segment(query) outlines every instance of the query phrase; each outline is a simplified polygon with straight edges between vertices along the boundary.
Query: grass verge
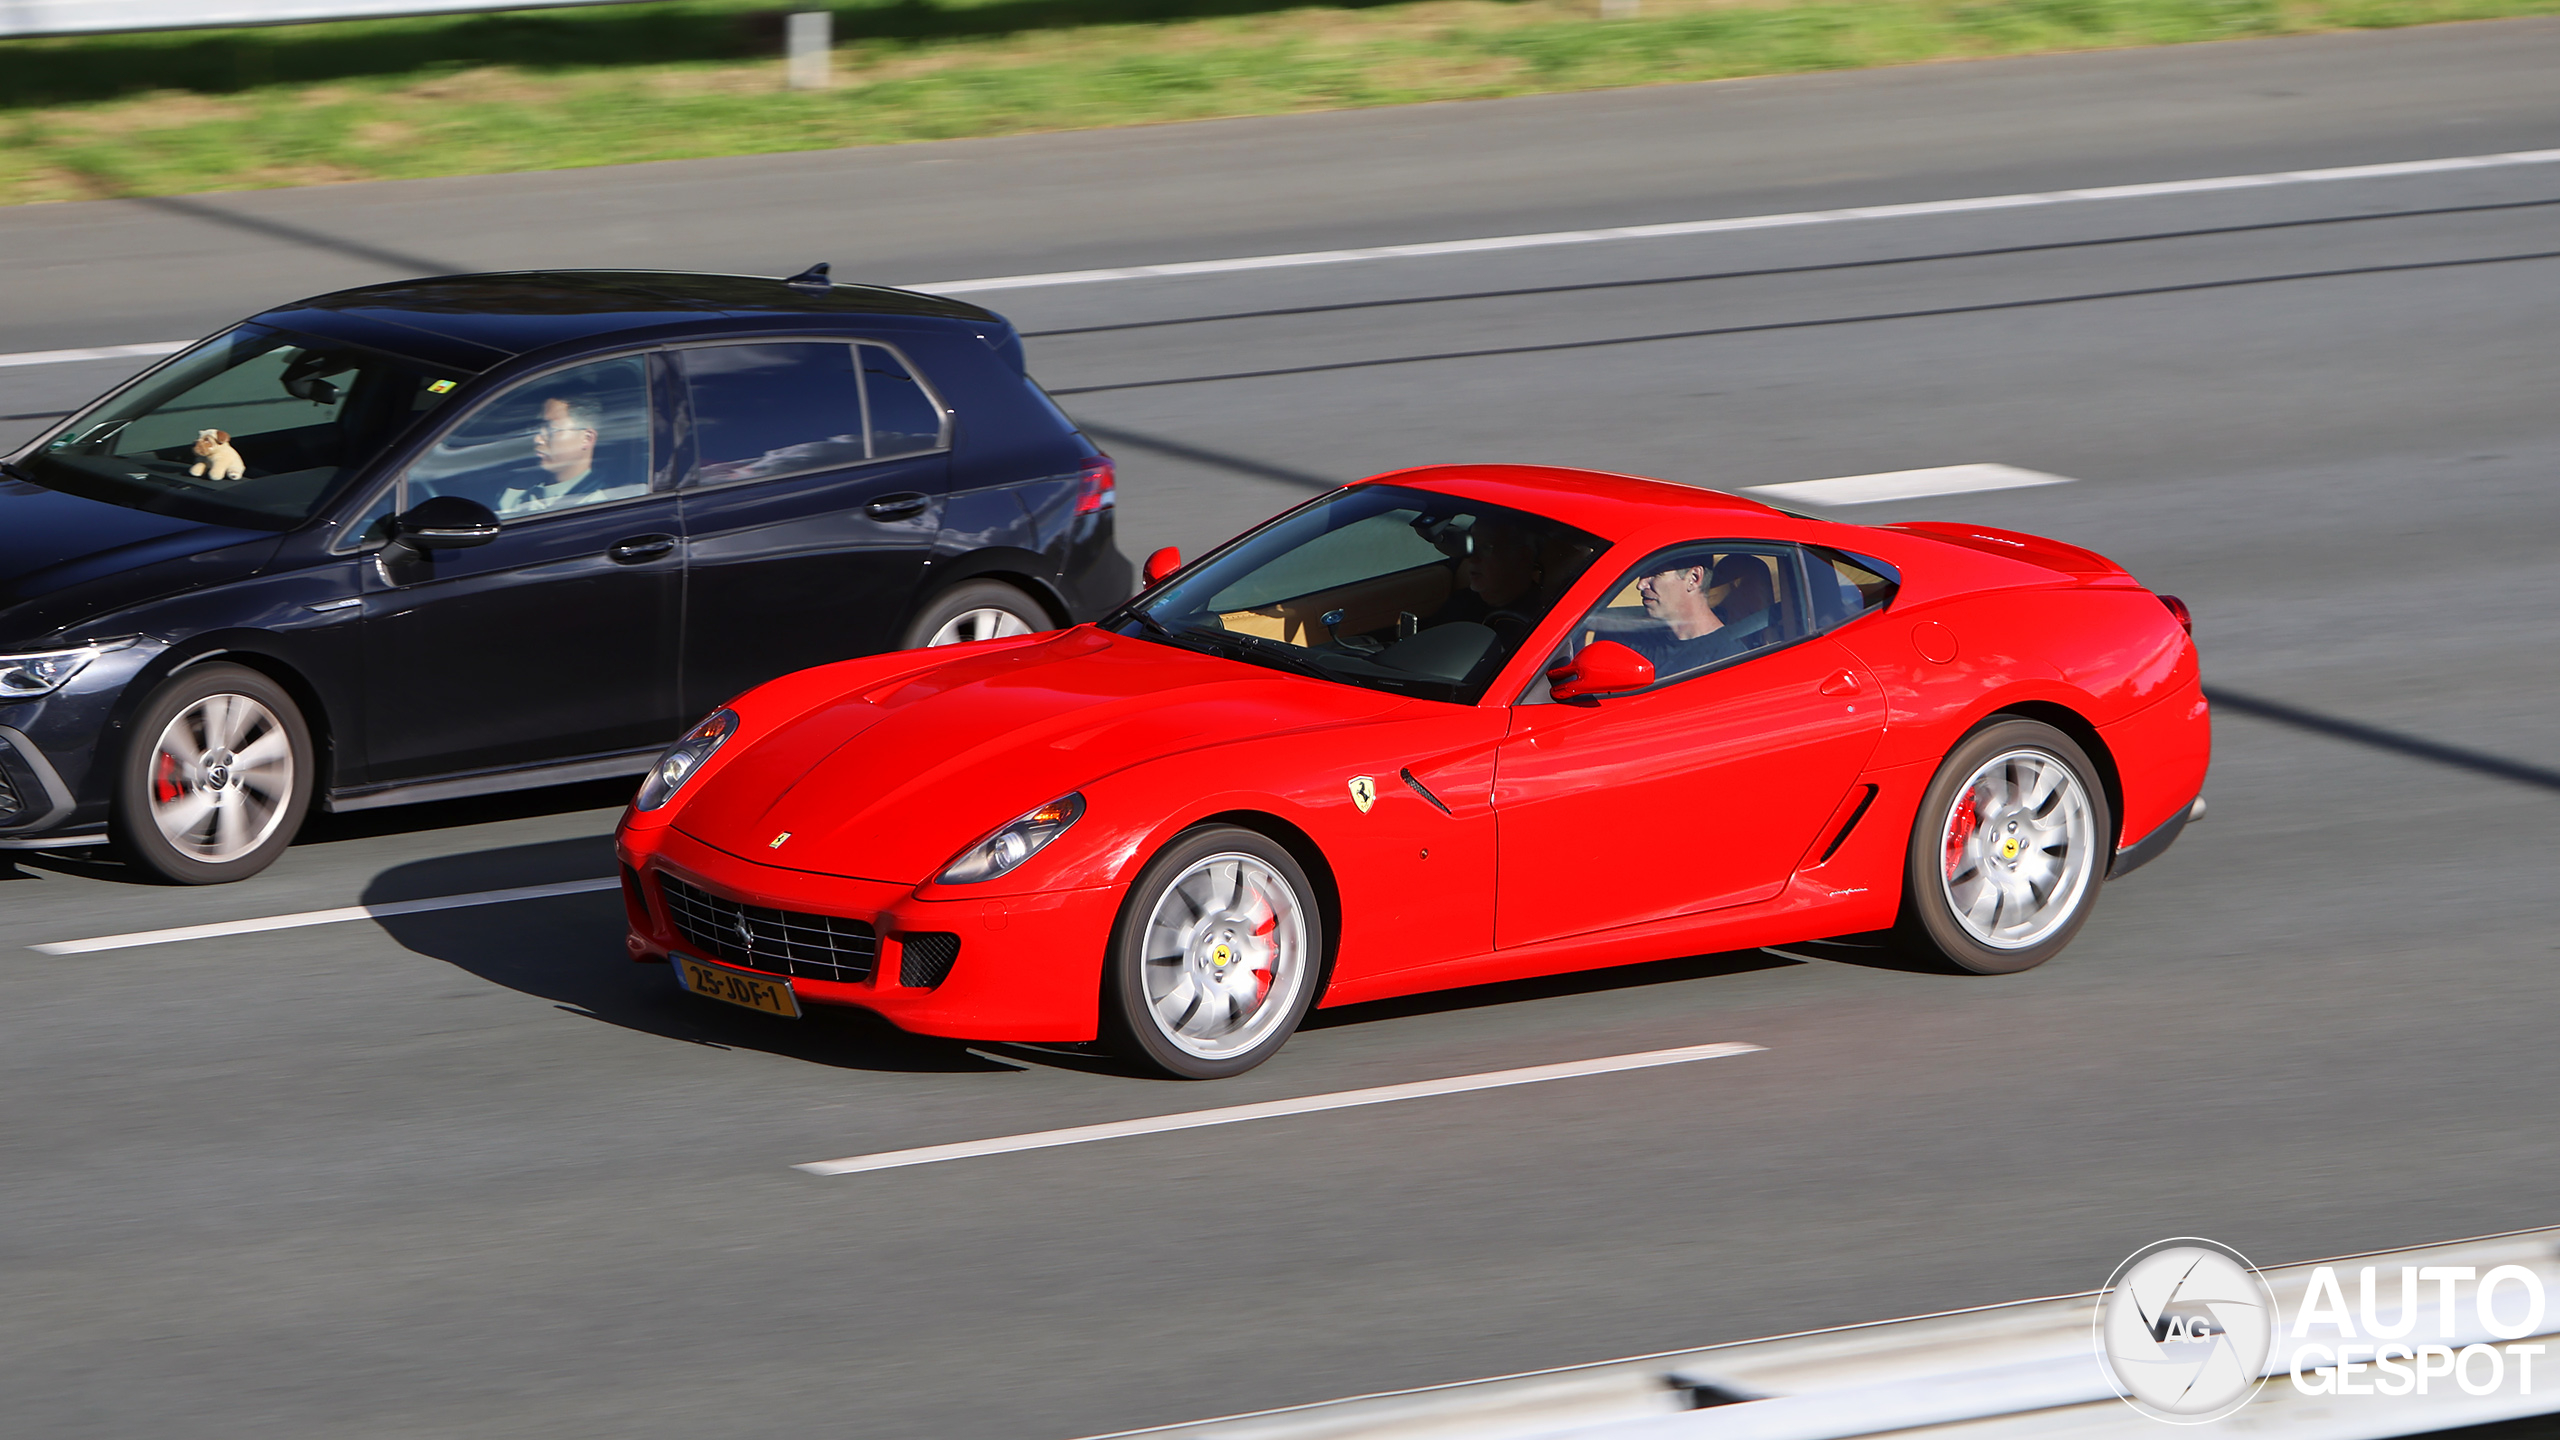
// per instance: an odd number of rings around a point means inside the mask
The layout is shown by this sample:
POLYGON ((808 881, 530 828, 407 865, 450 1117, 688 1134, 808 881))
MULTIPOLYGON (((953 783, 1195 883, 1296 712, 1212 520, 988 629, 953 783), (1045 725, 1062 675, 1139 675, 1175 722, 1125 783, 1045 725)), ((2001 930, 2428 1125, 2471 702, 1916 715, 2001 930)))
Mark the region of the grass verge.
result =
POLYGON ((1641 0, 1633 17, 1599 19, 1596 0, 1344 0, 1316 7, 1285 0, 881 0, 834 4, 836 88, 798 93, 782 89, 779 13, 721 0, 139 36, 0 41, 0 203, 179 193, 351 180, 526 170, 1600 88, 2028 53, 2176 43, 2560 12, 2560 0, 1641 0))

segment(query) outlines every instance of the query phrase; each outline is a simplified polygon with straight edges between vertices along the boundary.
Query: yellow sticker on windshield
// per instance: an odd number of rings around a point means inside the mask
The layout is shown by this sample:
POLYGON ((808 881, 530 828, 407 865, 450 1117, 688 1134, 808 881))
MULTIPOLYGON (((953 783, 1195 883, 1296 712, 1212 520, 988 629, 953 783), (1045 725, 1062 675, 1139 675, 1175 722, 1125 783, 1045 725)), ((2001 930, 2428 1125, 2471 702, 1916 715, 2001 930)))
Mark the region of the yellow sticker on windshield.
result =
POLYGON ((443 394, 452 390, 457 382, 447 379, 432 381, 427 389, 430 394, 443 394))

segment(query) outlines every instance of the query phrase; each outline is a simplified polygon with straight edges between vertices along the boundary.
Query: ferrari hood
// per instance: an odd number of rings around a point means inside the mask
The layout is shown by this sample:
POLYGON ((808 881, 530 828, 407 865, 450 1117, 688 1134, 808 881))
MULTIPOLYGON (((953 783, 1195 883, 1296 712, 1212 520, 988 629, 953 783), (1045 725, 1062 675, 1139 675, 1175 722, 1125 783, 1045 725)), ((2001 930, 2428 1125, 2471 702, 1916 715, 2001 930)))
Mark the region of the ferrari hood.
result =
MULTIPOLYGON (((801 871, 919 885, 972 843, 1028 810, 1146 760, 1222 742, 1361 721, 1411 702, 1402 699, 1081 627, 1031 644, 979 651, 845 693, 766 732, 744 737, 748 748, 714 769, 673 821, 688 836, 742 858, 801 871)), ((750 728, 755 724, 752 697, 740 706, 750 728)))

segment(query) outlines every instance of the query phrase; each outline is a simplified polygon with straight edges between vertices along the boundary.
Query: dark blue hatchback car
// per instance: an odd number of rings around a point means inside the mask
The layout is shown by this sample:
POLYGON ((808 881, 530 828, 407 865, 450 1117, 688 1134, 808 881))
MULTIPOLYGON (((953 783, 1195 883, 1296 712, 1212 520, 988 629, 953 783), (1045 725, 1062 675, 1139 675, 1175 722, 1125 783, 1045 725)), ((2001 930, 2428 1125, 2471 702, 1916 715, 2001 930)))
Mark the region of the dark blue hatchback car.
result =
POLYGON ((698 715, 780 673, 860 654, 1048 629, 1091 617, 1129 593, 1132 572, 1113 541, 1113 466, 1028 378, 1018 336, 1001 316, 947 298, 826 282, 822 268, 792 280, 647 272, 544 272, 442 277, 344 291, 272 310, 168 360, 0 463, 0 849, 117 843, 131 861, 172 881, 207 884, 251 875, 280 854, 312 804, 343 810, 638 773, 698 715))

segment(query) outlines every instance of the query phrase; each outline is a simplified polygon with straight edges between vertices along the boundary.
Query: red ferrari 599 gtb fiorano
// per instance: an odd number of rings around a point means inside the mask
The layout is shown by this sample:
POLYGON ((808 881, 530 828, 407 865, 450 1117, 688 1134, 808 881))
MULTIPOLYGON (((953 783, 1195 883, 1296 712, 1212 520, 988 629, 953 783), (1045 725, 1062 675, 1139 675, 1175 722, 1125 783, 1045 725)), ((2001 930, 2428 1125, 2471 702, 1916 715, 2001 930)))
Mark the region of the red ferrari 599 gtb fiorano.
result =
POLYGON ((1107 1041, 1132 1061, 1181 1077, 1234 1075, 1274 1054, 1310 1009, 1453 986, 1888 929, 1923 954, 1975 973, 2024 971, 2061 950, 2085 922, 2104 883, 2159 855, 2200 808, 2210 725, 2185 609, 2099 555, 2048 539, 1955 524, 1849 526, 1668 482, 1538 466, 1446 466, 1391 473, 1315 498, 1185 567, 1161 551, 1139 596, 1090 626, 811 668, 750 690, 708 718, 652 769, 619 829, 634 960, 672 964, 687 990, 786 1015, 807 1003, 859 1005, 917 1033, 995 1041, 1107 1041))

